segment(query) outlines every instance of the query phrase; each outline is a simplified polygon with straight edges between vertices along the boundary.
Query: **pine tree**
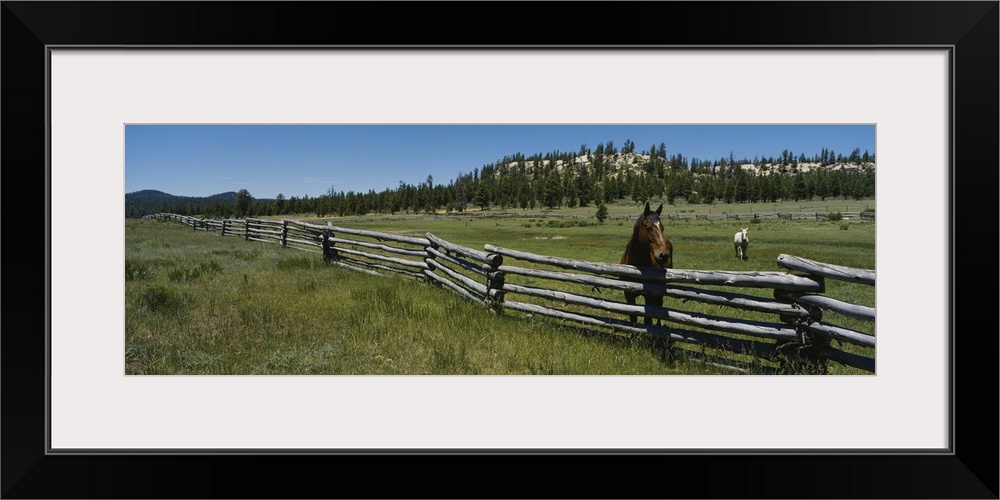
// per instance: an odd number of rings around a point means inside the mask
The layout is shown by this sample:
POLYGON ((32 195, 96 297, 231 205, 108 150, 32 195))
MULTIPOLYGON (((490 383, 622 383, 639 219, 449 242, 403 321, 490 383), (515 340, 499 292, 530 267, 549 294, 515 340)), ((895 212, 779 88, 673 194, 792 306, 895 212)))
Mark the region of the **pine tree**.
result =
POLYGON ((597 210, 595 215, 597 219, 600 224, 604 224, 605 221, 608 217, 608 210, 605 204, 602 202, 598 204, 597 210))
POLYGON ((244 217, 248 216, 253 202, 253 198, 247 189, 241 189, 237 194, 235 202, 237 214, 238 217, 244 217))
POLYGON ((481 181, 478 186, 475 196, 475 204, 483 210, 489 210, 489 196, 487 190, 486 182, 481 181))
POLYGON ((555 168, 550 168, 545 178, 544 185, 544 189, 542 199, 545 206, 551 209, 560 206, 562 201, 562 188, 559 173, 555 168))

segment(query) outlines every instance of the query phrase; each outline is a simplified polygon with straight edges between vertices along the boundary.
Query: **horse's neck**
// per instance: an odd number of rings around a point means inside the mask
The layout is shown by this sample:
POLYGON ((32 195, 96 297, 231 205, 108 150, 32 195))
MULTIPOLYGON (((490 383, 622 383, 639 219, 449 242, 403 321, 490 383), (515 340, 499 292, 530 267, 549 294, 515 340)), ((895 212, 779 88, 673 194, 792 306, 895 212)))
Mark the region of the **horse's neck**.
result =
POLYGON ((648 255, 648 244, 643 244, 639 235, 639 224, 637 223, 634 228, 632 237, 626 247, 623 259, 626 263, 635 264, 644 261, 644 256, 648 255))

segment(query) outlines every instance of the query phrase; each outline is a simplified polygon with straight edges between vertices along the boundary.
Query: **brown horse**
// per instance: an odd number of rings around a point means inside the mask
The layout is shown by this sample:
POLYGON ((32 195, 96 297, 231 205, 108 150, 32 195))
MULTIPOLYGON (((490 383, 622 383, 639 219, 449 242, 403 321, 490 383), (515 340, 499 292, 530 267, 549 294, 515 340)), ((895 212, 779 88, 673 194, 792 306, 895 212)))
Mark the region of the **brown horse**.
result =
MULTIPOLYGON (((634 266, 667 269, 673 268, 673 249, 671 241, 663 235, 663 229, 660 217, 663 208, 662 203, 655 211, 651 211, 647 201, 642 215, 638 217, 634 225, 631 239, 627 244, 620 263, 634 266)), ((634 305, 638 296, 643 295, 645 305, 662 306, 663 300, 663 295, 644 294, 625 291, 625 297, 627 304, 634 305)), ((653 320, 649 317, 645 317, 644 323, 651 326, 653 320)), ((635 324, 637 315, 630 315, 631 322, 635 324)))

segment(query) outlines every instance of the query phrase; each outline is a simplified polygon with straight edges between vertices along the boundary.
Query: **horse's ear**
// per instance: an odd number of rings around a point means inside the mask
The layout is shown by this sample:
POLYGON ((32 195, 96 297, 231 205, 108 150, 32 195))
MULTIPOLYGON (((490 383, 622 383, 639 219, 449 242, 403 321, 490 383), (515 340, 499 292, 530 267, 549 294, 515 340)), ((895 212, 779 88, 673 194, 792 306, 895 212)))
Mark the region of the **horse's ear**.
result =
POLYGON ((650 213, 650 207, 648 202, 646 202, 644 209, 644 215, 650 213))
POLYGON ((661 203, 655 212, 659 215, 661 214, 663 206, 662 203, 661 203))

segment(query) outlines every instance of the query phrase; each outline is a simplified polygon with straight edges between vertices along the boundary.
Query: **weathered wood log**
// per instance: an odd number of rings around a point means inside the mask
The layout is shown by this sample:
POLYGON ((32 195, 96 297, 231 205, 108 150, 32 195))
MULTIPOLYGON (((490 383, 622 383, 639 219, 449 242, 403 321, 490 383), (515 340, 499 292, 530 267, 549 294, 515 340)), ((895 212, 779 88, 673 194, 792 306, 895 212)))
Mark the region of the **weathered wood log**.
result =
POLYGON ((320 225, 290 220, 289 222, 308 229, 324 230, 329 228, 336 233, 342 233, 369 237, 381 241, 392 241, 400 243, 405 243, 422 247, 427 246, 430 242, 425 239, 372 231, 355 229, 329 225, 320 225))
POLYGON ((876 372, 875 360, 864 356, 839 350, 831 347, 818 347, 814 349, 814 354, 838 363, 874 373, 876 372))
POLYGON ((443 266, 438 266, 433 269, 427 269, 423 271, 424 275, 431 278, 439 283, 446 285, 453 290, 457 291, 469 298, 477 302, 482 302, 487 296, 497 302, 503 302, 504 292, 496 289, 488 290, 474 286, 475 290, 470 290, 454 282, 443 276, 436 274, 433 270, 438 270, 451 271, 443 266))
POLYGON ((429 269, 426 269, 421 272, 428 278, 449 288, 454 291, 458 292, 459 294, 472 301, 482 303, 483 301, 483 297, 477 297, 461 286, 443 277, 436 274, 429 269))
POLYGON ((420 257, 426 257, 427 253, 422 250, 414 250, 398 248, 380 244, 364 242, 354 240, 331 237, 332 242, 339 243, 374 249, 405 255, 420 257))
POLYGON ((291 225, 291 221, 289 221, 288 230, 290 234, 298 235, 300 237, 312 238, 316 238, 322 235, 322 231, 305 229, 294 227, 296 226, 291 225))
POLYGON ((493 288, 501 288, 506 282, 506 274, 502 272, 492 272, 486 274, 487 280, 493 288))
POLYGON ((603 310, 628 315, 634 315, 660 319, 665 321, 735 334, 779 340, 798 340, 800 335, 793 329, 781 324, 744 320, 734 321, 728 318, 685 312, 658 306, 646 305, 633 305, 570 293, 505 283, 502 289, 507 292, 520 293, 525 295, 603 310))
POLYGON ((415 272, 371 262, 342 256, 339 260, 341 262, 349 263, 353 265, 366 267, 396 274, 401 274, 419 278, 423 276, 419 272, 415 272))
POLYGON ((825 336, 837 340, 865 347, 875 348, 876 343, 875 336, 834 325, 829 325, 817 322, 813 322, 800 325, 800 327, 810 332, 825 336))
POLYGON ((503 306, 507 309, 516 310, 531 314, 538 314, 558 319, 607 328, 617 331, 636 334, 647 333, 659 338, 666 340, 703 345, 714 348, 733 352, 750 354, 766 359, 772 359, 775 354, 773 347, 763 343, 740 339, 729 338, 707 333, 689 331, 650 325, 632 325, 624 321, 578 313, 570 312, 529 303, 506 301, 503 306))
POLYGON ((418 238, 379 232, 346 228, 334 226, 330 228, 336 233, 343 233, 369 237, 381 241, 392 241, 400 243, 404 243, 424 247, 428 245, 429 241, 423 238, 418 238))
POLYGON ((298 238, 287 238, 286 240, 288 244, 297 243, 295 244, 307 245, 322 248, 321 244, 315 241, 296 239, 298 238))
POLYGON ((278 236, 262 234, 258 234, 251 232, 249 236, 250 236, 249 240, 260 241, 266 241, 270 243, 276 243, 280 244, 280 239, 278 236))
POLYGON ((331 239, 334 236, 329 224, 322 231, 322 235, 320 239, 322 250, 323 260, 326 262, 337 260, 338 256, 334 249, 334 245, 331 239))
POLYGON ((425 261, 429 269, 436 271, 441 271, 449 277, 460 282, 461 284, 482 296, 485 296, 487 292, 487 287, 484 283, 480 283, 447 267, 440 262, 438 262, 430 258, 426 258, 425 261))
POLYGON ((249 229, 251 234, 263 235, 267 235, 272 236, 280 240, 282 234, 280 230, 276 231, 260 229, 249 229))
POLYGON ((823 291, 823 284, 815 279, 780 272, 734 271, 703 271, 672 269, 661 269, 584 261, 541 255, 513 250, 486 244, 485 249, 501 255, 531 262, 580 271, 616 276, 633 280, 756 288, 775 288, 798 291, 823 291))
POLYGON ((794 302, 813 306, 839 313, 857 319, 869 321, 875 321, 876 315, 875 308, 871 307, 853 304, 845 302, 825 296, 819 295, 792 293, 780 291, 775 292, 776 297, 794 302))
POLYGON ((422 261, 415 261, 403 259, 380 255, 370 253, 341 247, 337 247, 335 251, 339 254, 345 254, 356 255, 371 259, 394 263, 398 265, 423 269, 427 267, 426 263, 422 261))
POLYGON ((331 261, 333 264, 356 271, 377 276, 387 277, 387 275, 374 271, 349 264, 345 262, 335 261, 331 261))
POLYGON ((561 281, 617 290, 658 295, 747 310, 798 317, 810 315, 810 311, 796 305, 783 303, 772 299, 728 292, 692 288, 647 282, 640 283, 575 273, 568 273, 504 265, 499 268, 500 272, 561 281))
POLYGON ((278 221, 274 221, 261 219, 248 218, 245 222, 249 225, 261 227, 273 228, 280 229, 282 222, 278 221))
POLYGON ((310 234, 317 235, 322 233, 322 229, 317 229, 311 228, 301 227, 295 224, 295 221, 291 220, 284 220, 287 222, 289 231, 293 231, 302 234, 310 234))
POLYGON ((792 270, 804 272, 814 275, 845 281, 869 285, 875 285, 876 281, 876 275, 874 270, 861 269, 825 263, 799 257, 792 256, 784 254, 780 254, 777 259, 777 264, 782 267, 792 270))
POLYGON ((817 319, 821 319, 821 312, 793 304, 788 304, 766 298, 736 293, 675 286, 665 288, 664 296, 714 305, 734 308, 744 310, 776 314, 789 317, 813 317, 817 319))
POLYGON ((281 233, 280 229, 275 229, 264 226, 259 226, 251 224, 252 225, 248 225, 249 230, 253 233, 272 234, 280 238, 281 233))
POLYGON ((444 249, 449 252, 456 253, 473 260, 494 266, 499 266, 502 262, 502 256, 489 254, 485 252, 454 244, 435 236, 428 232, 426 235, 431 244, 444 249))
POLYGON ((267 238, 260 238, 248 236, 247 235, 246 239, 252 241, 256 241, 268 243, 279 243, 278 241, 273 239, 267 238))
POLYGON ((295 237, 313 240, 317 242, 321 240, 322 236, 322 231, 317 231, 301 229, 291 225, 288 225, 288 233, 290 237, 295 237))
POLYGON ((425 248, 426 252, 436 260, 442 260, 462 268, 468 271, 483 275, 485 274, 484 269, 471 262, 446 254, 430 246, 425 248))

